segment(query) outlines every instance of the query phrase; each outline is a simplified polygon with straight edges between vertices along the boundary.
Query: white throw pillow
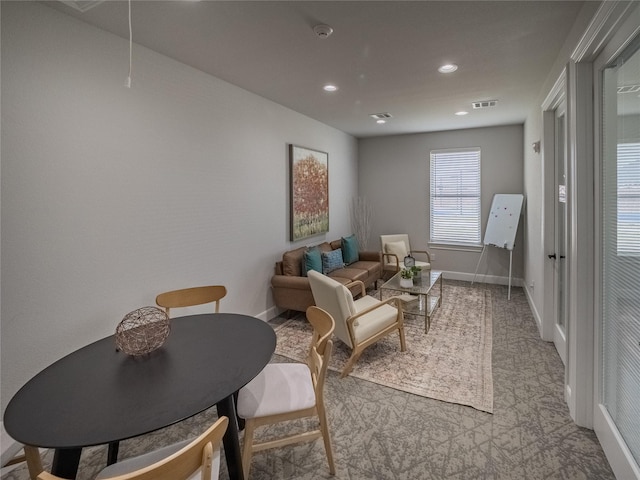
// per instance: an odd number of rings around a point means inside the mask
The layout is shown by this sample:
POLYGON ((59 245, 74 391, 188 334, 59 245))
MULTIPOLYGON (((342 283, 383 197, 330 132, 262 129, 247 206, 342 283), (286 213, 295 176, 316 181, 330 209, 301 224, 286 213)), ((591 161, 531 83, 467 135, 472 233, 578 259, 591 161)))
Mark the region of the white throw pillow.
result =
MULTIPOLYGON (((394 254, 398 257, 399 262, 401 265, 405 257, 408 254, 405 243, 402 241, 395 242, 390 242, 385 244, 385 253, 394 254)), ((395 264, 394 258, 390 257, 385 257, 387 261, 384 263, 391 263, 395 264)))

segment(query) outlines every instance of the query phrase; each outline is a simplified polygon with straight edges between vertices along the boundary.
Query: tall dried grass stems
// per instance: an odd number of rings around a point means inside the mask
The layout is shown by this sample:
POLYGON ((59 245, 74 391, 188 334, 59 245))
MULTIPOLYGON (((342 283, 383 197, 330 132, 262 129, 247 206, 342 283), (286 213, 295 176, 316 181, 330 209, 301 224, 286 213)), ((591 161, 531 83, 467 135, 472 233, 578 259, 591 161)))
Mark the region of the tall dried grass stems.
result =
POLYGON ((367 249, 371 228, 372 208, 365 198, 361 197, 354 197, 352 201, 351 218, 352 227, 359 244, 360 249, 365 250, 367 249))

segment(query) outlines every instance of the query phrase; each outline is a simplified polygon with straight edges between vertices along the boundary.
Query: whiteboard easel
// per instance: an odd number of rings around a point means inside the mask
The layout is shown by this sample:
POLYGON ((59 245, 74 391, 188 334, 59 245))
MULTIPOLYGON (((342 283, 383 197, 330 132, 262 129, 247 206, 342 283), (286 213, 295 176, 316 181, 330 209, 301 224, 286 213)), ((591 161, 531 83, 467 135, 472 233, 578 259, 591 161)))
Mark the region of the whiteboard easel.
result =
POLYGON ((475 280, 480 263, 485 253, 487 244, 498 248, 504 248, 509 250, 509 276, 508 299, 510 300, 512 269, 512 257, 517 228, 524 198, 523 194, 495 194, 493 199, 483 242, 483 248, 477 264, 472 283, 472 285, 475 280))

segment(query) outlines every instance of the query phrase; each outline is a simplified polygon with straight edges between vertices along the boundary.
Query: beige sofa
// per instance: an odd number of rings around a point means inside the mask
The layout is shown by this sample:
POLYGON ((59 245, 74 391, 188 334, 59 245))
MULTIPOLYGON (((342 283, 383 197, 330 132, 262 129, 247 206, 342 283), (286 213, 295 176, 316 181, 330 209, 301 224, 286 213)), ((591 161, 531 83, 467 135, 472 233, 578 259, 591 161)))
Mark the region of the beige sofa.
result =
MULTIPOLYGON (((281 261, 276 262, 274 275, 271 280, 273 295, 276 306, 285 310, 291 310, 304 312, 310 306, 315 305, 308 278, 303 275, 303 256, 308 247, 304 246, 284 253, 281 261)), ((347 266, 330 272, 328 276, 345 285, 356 280, 362 281, 366 288, 374 287, 376 281, 382 276, 382 265, 380 252, 370 251, 360 251, 358 261, 347 266)), ((318 246, 322 253, 341 248, 341 239, 330 242, 324 242, 318 246)), ((353 286, 352 290, 354 294, 359 294, 358 286, 353 286)))

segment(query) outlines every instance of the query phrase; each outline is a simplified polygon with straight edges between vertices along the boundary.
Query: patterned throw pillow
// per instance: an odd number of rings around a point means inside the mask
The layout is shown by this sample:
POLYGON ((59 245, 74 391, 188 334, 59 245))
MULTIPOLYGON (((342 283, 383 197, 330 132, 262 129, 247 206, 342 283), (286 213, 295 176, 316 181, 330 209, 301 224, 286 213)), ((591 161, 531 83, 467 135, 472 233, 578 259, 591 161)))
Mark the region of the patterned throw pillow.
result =
POLYGON ((342 249, 339 248, 330 252, 323 252, 321 256, 322 256, 322 273, 326 275, 333 271, 344 267, 344 262, 342 254, 342 249))
POLYGON ((342 237, 341 242, 343 254, 343 259, 345 264, 349 265, 359 260, 358 246, 358 242, 355 236, 356 235, 352 235, 348 237, 342 237))

